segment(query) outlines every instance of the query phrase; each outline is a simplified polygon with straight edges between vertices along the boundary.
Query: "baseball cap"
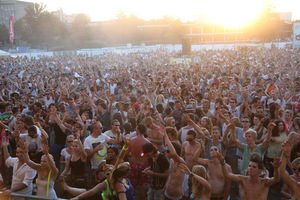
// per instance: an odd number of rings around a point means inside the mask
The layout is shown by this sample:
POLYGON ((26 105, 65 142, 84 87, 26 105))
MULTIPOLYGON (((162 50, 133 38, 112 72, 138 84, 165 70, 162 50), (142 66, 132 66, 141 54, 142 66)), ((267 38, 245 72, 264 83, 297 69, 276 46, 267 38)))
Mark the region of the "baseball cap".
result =
POLYGON ((142 149, 141 156, 144 157, 148 155, 153 149, 155 149, 152 143, 145 143, 142 147, 142 149))

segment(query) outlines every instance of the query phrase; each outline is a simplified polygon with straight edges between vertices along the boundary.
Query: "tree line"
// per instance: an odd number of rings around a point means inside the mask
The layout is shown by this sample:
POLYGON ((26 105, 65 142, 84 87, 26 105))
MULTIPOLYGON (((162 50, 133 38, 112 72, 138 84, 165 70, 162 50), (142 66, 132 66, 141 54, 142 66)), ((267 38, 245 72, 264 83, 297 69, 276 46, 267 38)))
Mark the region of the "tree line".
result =
MULTIPOLYGON (((35 3, 34 5, 26 8, 26 13, 24 17, 14 22, 15 37, 14 46, 29 46, 32 48, 51 50, 49 51, 87 48, 99 48, 107 46, 123 45, 130 42, 134 45, 144 43, 148 44, 167 43, 176 44, 181 43, 187 29, 180 20, 169 16, 165 16, 160 19, 152 19, 147 21, 134 15, 127 16, 121 11, 117 14, 115 19, 103 22, 91 22, 91 20, 86 14, 77 14, 71 24, 67 24, 60 21, 59 17, 49 12, 44 4, 35 3), (146 28, 140 28, 145 25, 169 25, 169 26, 146 28)), ((271 8, 269 5, 258 19, 249 25, 242 28, 248 39, 257 38, 264 42, 280 38, 284 38, 291 34, 292 29, 292 25, 287 25, 271 12, 271 8)), ((0 27, 0 42, 3 44, 8 44, 9 38, 8 28, 3 23, 0 27)), ((192 24, 193 22, 186 22, 192 24)))

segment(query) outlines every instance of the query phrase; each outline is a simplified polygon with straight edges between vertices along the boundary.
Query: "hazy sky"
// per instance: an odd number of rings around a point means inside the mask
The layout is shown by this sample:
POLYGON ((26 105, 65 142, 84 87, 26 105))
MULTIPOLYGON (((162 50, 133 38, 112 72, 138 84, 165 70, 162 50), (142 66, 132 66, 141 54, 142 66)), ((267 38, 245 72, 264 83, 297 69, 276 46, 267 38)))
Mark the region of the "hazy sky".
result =
MULTIPOLYGON (((153 0, 149 1, 137 0, 82 0, 26 0, 33 2, 42 2, 46 4, 49 11, 57 10, 61 7, 66 14, 85 13, 91 17, 92 21, 97 21, 113 19, 119 11, 123 11, 126 15, 135 14, 136 16, 147 20, 155 18, 160 18, 163 16, 167 15, 179 18, 184 22, 188 20, 194 20, 193 15, 198 15, 205 14, 210 16, 219 21, 231 21, 230 23, 241 25, 250 21, 257 16, 267 0, 187 0, 183 1, 173 0, 153 0)), ((300 0, 272 0, 271 3, 276 7, 276 11, 291 11, 293 20, 300 19, 300 0)))

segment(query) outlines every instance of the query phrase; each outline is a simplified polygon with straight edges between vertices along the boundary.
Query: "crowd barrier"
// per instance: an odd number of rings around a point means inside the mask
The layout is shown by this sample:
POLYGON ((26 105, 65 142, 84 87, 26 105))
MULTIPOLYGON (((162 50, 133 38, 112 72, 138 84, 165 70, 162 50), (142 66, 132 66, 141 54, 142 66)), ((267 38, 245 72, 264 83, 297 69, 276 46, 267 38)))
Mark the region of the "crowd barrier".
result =
POLYGON ((11 193, 11 194, 7 196, 2 194, 2 192, 0 192, 0 200, 15 200, 13 199, 21 200, 67 200, 65 199, 58 198, 54 199, 54 198, 43 197, 32 195, 27 195, 15 193, 11 193))

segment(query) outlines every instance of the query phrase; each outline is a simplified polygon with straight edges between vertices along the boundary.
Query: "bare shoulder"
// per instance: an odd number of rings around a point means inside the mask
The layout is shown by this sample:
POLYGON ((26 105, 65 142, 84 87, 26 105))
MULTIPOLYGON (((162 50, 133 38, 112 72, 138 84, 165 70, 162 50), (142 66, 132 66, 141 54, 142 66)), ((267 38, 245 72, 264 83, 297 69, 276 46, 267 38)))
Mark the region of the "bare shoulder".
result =
POLYGON ((182 147, 185 147, 188 143, 188 141, 184 141, 186 142, 183 142, 182 147))
POLYGON ((232 172, 232 169, 230 165, 226 163, 225 165, 228 171, 231 172, 232 172))

